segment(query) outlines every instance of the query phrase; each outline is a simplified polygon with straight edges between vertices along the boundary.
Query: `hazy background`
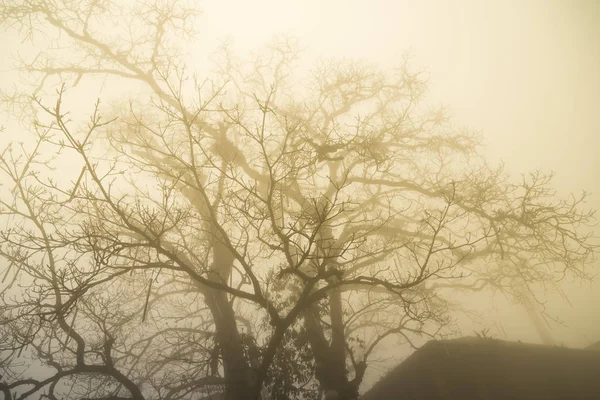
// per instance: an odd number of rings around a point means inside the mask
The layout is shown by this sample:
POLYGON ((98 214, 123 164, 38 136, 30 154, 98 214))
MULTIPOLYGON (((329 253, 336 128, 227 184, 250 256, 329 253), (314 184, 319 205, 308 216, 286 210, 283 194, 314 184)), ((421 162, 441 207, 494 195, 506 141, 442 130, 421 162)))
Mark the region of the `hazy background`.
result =
MULTIPOLYGON (((190 48, 190 57, 194 63, 207 63, 210 54, 222 40, 231 38, 236 51, 243 54, 268 42, 277 34, 286 34, 296 37, 305 50, 302 64, 309 66, 320 57, 357 58, 385 66, 398 64, 403 54, 409 50, 414 67, 427 70, 430 77, 429 102, 448 105, 456 123, 482 131, 486 147, 483 151, 494 164, 504 159, 508 170, 516 174, 536 169, 556 171, 554 185, 563 195, 584 190, 593 193, 586 206, 600 209, 600 76, 600 1, 562 0, 457 0, 451 1, 365 0, 202 0, 199 6, 205 11, 199 22, 200 40, 190 48)), ((600 282, 592 286, 573 282, 564 284, 571 306, 556 293, 547 293, 551 313, 564 321, 567 327, 551 323, 555 340, 568 346, 581 347, 600 339, 600 282)), ((472 308, 486 312, 486 322, 498 338, 538 342, 539 338, 522 308, 511 305, 501 298, 490 299, 474 298, 472 308)), ((2 57, 0 83, 3 88, 10 87, 18 75, 8 71, 12 64, 8 57, 2 57)), ((3 34, 0 49, 5 56, 17 47, 16 36, 3 34)), ((0 143, 17 138, 18 130, 6 130, 0 143)), ((464 333, 469 335, 475 327, 466 322, 464 333)))
MULTIPOLYGON (((554 184, 561 194, 593 192, 585 206, 600 209, 600 45, 600 1, 553 0, 453 0, 428 0, 422 1, 392 0, 257 0, 250 2, 236 0, 204 1, 200 2, 204 13, 201 19, 200 42, 192 51, 200 62, 206 62, 208 53, 222 40, 230 38, 237 52, 247 52, 269 41, 275 34, 288 34, 297 38, 304 51, 303 62, 309 65, 320 57, 360 58, 386 66, 398 64, 403 54, 409 50, 413 65, 428 72, 430 77, 429 100, 435 104, 447 104, 456 122, 482 132, 486 148, 482 151, 494 162, 504 161, 508 170, 515 174, 525 173, 534 169, 556 172, 554 184)), ((600 339, 600 285, 569 283, 564 286, 572 307, 558 293, 548 292, 550 313, 564 321, 567 327, 562 327, 550 321, 556 341, 576 348, 600 339)), ((513 340, 540 341, 522 307, 510 307, 502 298, 490 299, 477 298, 472 307, 486 312, 491 331, 498 336, 513 340)), ((465 334, 473 333, 466 325, 465 334)))

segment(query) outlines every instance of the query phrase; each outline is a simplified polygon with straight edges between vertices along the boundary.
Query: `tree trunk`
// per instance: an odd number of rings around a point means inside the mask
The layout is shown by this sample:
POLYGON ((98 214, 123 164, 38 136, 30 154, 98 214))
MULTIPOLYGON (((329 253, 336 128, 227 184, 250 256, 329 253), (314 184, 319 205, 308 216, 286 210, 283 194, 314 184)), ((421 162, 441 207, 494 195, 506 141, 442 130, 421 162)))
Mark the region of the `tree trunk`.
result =
MULTIPOLYGON (((216 331, 216 340, 221 353, 225 380, 225 400, 237 400, 248 399, 248 395, 254 391, 254 381, 251 369, 245 356, 242 338, 239 333, 234 310, 226 292, 217 289, 207 288, 203 291, 206 303, 211 311, 214 320, 216 331)), ((228 280, 234 261, 233 255, 229 249, 216 239, 213 248, 213 262, 211 269, 210 279, 224 283, 228 280)))
POLYGON ((224 372, 224 376, 226 380, 225 395, 225 400, 233 400, 246 399, 252 385, 250 372, 251 372, 244 354, 241 338, 238 331, 233 310, 224 292, 212 289, 207 289, 205 296, 205 300, 212 313, 214 319, 216 330, 216 339, 222 356, 224 372))
MULTIPOLYGON (((349 380, 346 365, 346 338, 344 326, 342 296, 340 288, 333 288, 329 294, 329 307, 331 326, 331 343, 327 342, 319 317, 318 306, 314 305, 303 314, 310 344, 315 358, 316 366, 315 375, 327 397, 332 397, 338 400, 353 400, 358 398, 358 388, 364 375, 363 362, 360 366, 353 380, 349 380)), ((331 227, 324 223, 319 234, 321 255, 327 260, 327 266, 331 269, 337 269, 337 259, 343 246, 335 241, 333 235, 331 227)), ((330 283, 339 278, 335 275, 330 283)), ((334 189, 333 184, 329 189, 334 189)))
POLYGON ((309 341, 315 358, 316 366, 315 375, 323 391, 337 400, 352 400, 358 398, 358 388, 362 380, 362 373, 357 373, 357 379, 349 380, 346 366, 345 337, 343 322, 341 294, 339 290, 334 290, 330 295, 330 312, 332 327, 332 334, 331 343, 328 343, 319 319, 318 311, 314 305, 303 314, 309 341))

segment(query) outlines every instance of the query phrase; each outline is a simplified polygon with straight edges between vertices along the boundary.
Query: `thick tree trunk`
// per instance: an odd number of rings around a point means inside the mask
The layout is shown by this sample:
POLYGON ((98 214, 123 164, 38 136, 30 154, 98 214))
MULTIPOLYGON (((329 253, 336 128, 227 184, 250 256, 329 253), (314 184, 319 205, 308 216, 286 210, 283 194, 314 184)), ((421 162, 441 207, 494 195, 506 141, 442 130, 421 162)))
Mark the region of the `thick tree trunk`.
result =
MULTIPOLYGON (((346 338, 344 326, 342 295, 339 288, 333 288, 328 296, 331 327, 331 339, 330 344, 325 336, 323 327, 320 321, 317 307, 313 306, 304 313, 304 318, 310 344, 312 348, 316 364, 315 375, 322 389, 330 398, 333 394, 337 400, 353 400, 358 398, 358 388, 362 380, 364 373, 363 363, 361 363, 352 380, 348 379, 348 371, 346 367, 346 338)), ((337 269, 337 259, 340 255, 341 245, 336 244, 331 227, 326 224, 321 229, 319 237, 321 255, 325 258, 328 269, 337 269)), ((330 283, 339 277, 332 277, 330 283)), ((336 188, 331 185, 331 189, 336 188)))
POLYGON ((225 400, 233 400, 246 399, 248 394, 252 388, 251 371, 245 358, 241 339, 234 316, 234 312, 224 292, 212 289, 208 289, 205 295, 205 300, 212 313, 214 319, 216 330, 216 339, 220 350, 223 362, 224 376, 226 380, 225 395, 225 400))
POLYGON ((309 340, 315 358, 316 366, 316 377, 323 391, 329 395, 336 394, 336 400, 352 400, 358 398, 358 388, 361 382, 364 371, 357 371, 356 379, 349 380, 346 366, 345 337, 343 322, 341 294, 337 289, 330 294, 330 313, 332 325, 332 332, 331 343, 328 343, 319 320, 318 312, 314 306, 303 314, 309 340))
MULTIPOLYGON (((206 288, 203 293, 207 305, 211 311, 214 320, 216 331, 216 339, 221 353, 225 380, 226 379, 224 400, 235 400, 248 399, 249 394, 254 392, 254 381, 251 369, 245 356, 241 337, 239 333, 234 310, 226 292, 216 289, 206 288)), ((216 240, 213 246, 213 261, 210 279, 226 283, 230 275, 234 260, 231 250, 216 240)))

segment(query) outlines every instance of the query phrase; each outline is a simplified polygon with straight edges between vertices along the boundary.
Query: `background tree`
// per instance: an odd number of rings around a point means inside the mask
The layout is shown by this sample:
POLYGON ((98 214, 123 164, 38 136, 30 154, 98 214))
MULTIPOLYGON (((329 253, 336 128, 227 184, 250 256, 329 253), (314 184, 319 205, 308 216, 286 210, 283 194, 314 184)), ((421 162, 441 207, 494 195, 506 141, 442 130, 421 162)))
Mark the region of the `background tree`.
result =
MULTIPOLYGON (((202 80, 183 67, 180 38, 189 40, 195 14, 179 2, 149 3, 129 8, 107 2, 32 2, 3 3, 1 20, 33 38, 39 30, 51 47, 22 65, 36 81, 34 102, 26 102, 38 140, 20 153, 7 149, 2 156, 2 171, 13 189, 1 199, 7 224, 0 253, 10 264, 4 283, 3 332, 10 340, 3 387, 20 398, 41 390, 51 397, 72 387, 71 397, 176 399, 223 390, 226 399, 255 398, 263 391, 276 398, 318 395, 310 386, 317 382, 321 392, 336 391, 342 400, 356 397, 371 355, 378 344, 393 334, 410 343, 418 335, 436 337, 453 332, 448 310, 451 290, 492 288, 512 292, 533 283, 553 281, 565 273, 585 276, 584 264, 596 249, 589 236, 581 234, 578 226, 592 223, 592 214, 578 210, 582 199, 556 200, 548 176, 536 171, 515 184, 498 168, 489 168, 477 154, 477 136, 451 126, 443 110, 424 107, 425 81, 405 63, 392 72, 355 62, 324 61, 301 79, 292 78, 298 51, 291 40, 279 40, 249 61, 240 62, 224 48, 210 77, 202 80), (104 107, 97 104, 87 125, 68 119, 66 83, 76 85, 90 75, 142 83, 141 95, 104 107), (22 379, 17 364, 25 353, 47 366, 44 378, 22 379), (76 164, 68 182, 51 169, 63 161, 76 164), (57 93, 45 93, 54 84, 62 85, 57 93)), ((23 97, 5 96, 13 105, 23 97)))

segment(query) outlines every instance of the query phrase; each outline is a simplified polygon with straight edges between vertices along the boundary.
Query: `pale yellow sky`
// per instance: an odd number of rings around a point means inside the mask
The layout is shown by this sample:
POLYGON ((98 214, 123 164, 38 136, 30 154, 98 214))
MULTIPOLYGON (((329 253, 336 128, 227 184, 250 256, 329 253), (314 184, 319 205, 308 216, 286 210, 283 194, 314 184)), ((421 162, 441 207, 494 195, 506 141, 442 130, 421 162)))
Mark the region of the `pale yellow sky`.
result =
MULTIPOLYGON (((489 153, 494 160, 503 159, 513 171, 523 171, 539 168, 557 171, 557 183, 568 191, 586 189, 600 193, 600 181, 593 176, 600 171, 600 120, 596 114, 600 107, 600 1, 529 0, 525 1, 438 0, 408 1, 374 0, 368 1, 350 0, 258 0, 250 2, 235 0, 205 1, 201 3, 204 14, 201 20, 199 54, 214 47, 219 39, 231 37, 239 51, 255 48, 268 41, 275 34, 289 34, 298 38, 308 61, 321 57, 355 57, 386 65, 395 65, 405 51, 409 50, 416 65, 430 72, 431 100, 450 105, 457 122, 484 132, 489 153)), ((600 205, 599 196, 594 203, 600 205)))
MULTIPOLYGON (((518 173, 538 168, 557 171, 556 185, 563 194, 584 189, 597 193, 587 204, 600 209, 600 38, 600 1, 592 0, 324 0, 201 0, 200 7, 205 11, 199 22, 200 40, 189 49, 198 63, 203 63, 221 40, 232 37, 236 50, 243 53, 266 43, 276 34, 288 34, 296 37, 305 51, 304 65, 309 65, 319 57, 361 58, 387 67, 398 63, 402 54, 410 50, 415 65, 430 72, 430 101, 449 105, 457 123, 482 131, 487 147, 485 151, 494 162, 505 159, 508 169, 518 173)), ((567 291, 575 307, 564 307, 556 301, 555 307, 571 329, 558 331, 561 339, 574 347, 600 338, 600 285, 593 289, 570 284, 567 291)), ((523 315, 518 309, 504 327, 514 333, 511 339, 536 339, 523 315)), ((0 62, 0 86, 7 87, 16 76, 5 72, 10 64, 4 56, 0 62)), ((6 54, 15 48, 15 36, 2 33, 0 51, 6 54)), ((507 310, 497 318, 507 318, 507 310)))
MULTIPOLYGON (((240 53, 268 42, 274 34, 289 34, 297 37, 305 52, 305 61, 308 65, 319 57, 356 57, 388 66, 398 63, 402 54, 409 49, 416 67, 427 69, 430 76, 430 101, 448 105, 457 123, 483 132, 486 147, 485 152, 493 162, 504 160, 508 169, 516 174, 538 169, 556 171, 555 185, 563 195, 584 190, 594 193, 586 205, 600 209, 600 5, 600 1, 562 0, 369 0, 257 0, 250 2, 236 0, 204 1, 199 54, 214 47, 219 40, 230 36, 240 53)), ((553 327, 557 339, 571 346, 581 346, 600 338, 600 287, 570 283, 565 290, 574 306, 567 306, 556 293, 550 293, 552 310, 569 326, 565 328, 553 327)), ((507 309, 500 298, 487 303, 480 300, 483 308, 494 307, 486 313, 501 322, 510 339, 539 341, 523 310, 518 308, 507 309)))
MULTIPOLYGON (((276 34, 288 34, 296 37, 305 51, 304 64, 309 65, 320 57, 355 57, 387 66, 395 65, 408 49, 416 67, 426 69, 430 76, 430 101, 449 105, 458 124, 482 131, 486 145, 485 152, 493 162, 505 161, 508 169, 517 174, 535 169, 556 171, 555 185, 563 195, 584 190, 596 193, 588 202, 588 206, 600 209, 600 117, 600 2, 568 0, 424 0, 419 1, 361 0, 258 0, 250 2, 235 0, 206 1, 201 2, 204 12, 197 51, 202 57, 222 39, 231 38, 238 52, 249 51, 267 42, 276 34)), ((567 306, 556 293, 549 292, 552 309, 569 327, 553 327, 557 339, 571 346, 581 346, 600 338, 600 287, 570 283, 565 289, 574 306, 567 306)), ((509 339, 529 341, 539 340, 521 308, 507 308, 502 299, 486 301, 479 299, 479 303, 489 317, 501 323, 509 339)))

